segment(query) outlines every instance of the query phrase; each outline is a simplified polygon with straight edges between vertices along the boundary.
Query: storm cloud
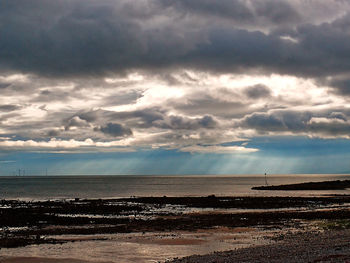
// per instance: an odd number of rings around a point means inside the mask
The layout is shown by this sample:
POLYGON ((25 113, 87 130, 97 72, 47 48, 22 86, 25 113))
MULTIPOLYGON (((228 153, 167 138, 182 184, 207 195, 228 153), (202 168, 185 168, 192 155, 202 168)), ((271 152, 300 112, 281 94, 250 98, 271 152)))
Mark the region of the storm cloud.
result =
POLYGON ((128 128, 118 123, 109 123, 104 126, 96 129, 106 134, 117 137, 121 136, 130 135, 132 134, 132 131, 128 128))
POLYGON ((246 149, 243 145, 229 148, 223 144, 241 141, 247 141, 258 136, 269 135, 304 136, 326 138, 349 138, 350 48, 350 3, 346 1, 258 0, 224 0, 220 1, 200 0, 142 0, 138 1, 122 0, 63 0, 55 1, 33 0, 10 0, 0 4, 0 139, 0 148, 27 149, 74 149, 112 148, 123 151, 140 147, 174 149, 185 152, 254 152, 259 149, 246 149))
POLYGON ((300 1, 242 1, 238 0, 214 2, 205 0, 197 1, 184 1, 148 0, 138 1, 132 4, 128 1, 101 1, 63 0, 51 2, 36 0, 30 2, 23 0, 4 1, 0 13, 0 69, 53 76, 103 75, 134 70, 160 70, 176 68, 185 68, 226 72, 240 72, 252 70, 257 72, 312 76, 349 73, 350 50, 347 44, 350 39, 347 33, 350 19, 349 6, 345 1, 332 1, 327 4, 342 8, 330 10, 331 17, 327 17, 322 11, 326 7, 318 1, 307 3, 300 1), (312 7, 319 8, 326 21, 318 22, 323 17, 312 12, 311 21, 305 19, 312 7))
POLYGON ((332 112, 326 117, 324 113, 320 112, 300 112, 283 110, 281 111, 276 111, 268 113, 254 113, 244 118, 238 125, 246 128, 253 129, 262 134, 267 134, 283 132, 291 134, 306 135, 329 138, 330 137, 337 137, 337 136, 349 138, 350 136, 350 122, 347 121, 347 117, 342 113, 336 112, 332 112))

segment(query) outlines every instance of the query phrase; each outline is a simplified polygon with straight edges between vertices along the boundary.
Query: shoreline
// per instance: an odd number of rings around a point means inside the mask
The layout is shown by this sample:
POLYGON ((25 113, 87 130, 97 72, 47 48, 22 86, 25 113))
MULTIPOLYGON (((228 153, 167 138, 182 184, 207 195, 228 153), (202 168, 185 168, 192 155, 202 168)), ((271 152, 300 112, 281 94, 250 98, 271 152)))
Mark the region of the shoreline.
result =
POLYGON ((311 262, 315 263, 318 262, 350 262, 350 246, 349 242, 350 236, 350 229, 344 230, 330 230, 322 232, 315 231, 311 232, 309 231, 288 235, 279 235, 280 240, 275 243, 271 244, 240 249, 213 253, 205 255, 194 255, 178 259, 174 259, 170 261, 165 261, 168 263, 202 263, 213 262, 217 263, 232 262, 250 262, 271 263, 286 262, 284 263, 311 262))
MULTIPOLYGON (((333 223, 337 220, 348 220, 350 216, 350 195, 342 195, 311 197, 256 197, 218 196, 211 195, 203 197, 139 197, 112 199, 76 199, 40 202, 36 201, 29 202, 14 200, 0 200, 0 226, 2 230, 0 237, 0 248, 3 252, 8 248, 21 250, 28 246, 64 246, 78 241, 83 245, 94 241, 96 245, 110 240, 102 235, 109 235, 122 236, 129 235, 133 238, 141 232, 140 240, 149 234, 154 242, 160 236, 162 241, 156 241, 162 246, 180 246, 184 242, 198 248, 207 242, 208 236, 204 240, 198 239, 199 233, 216 233, 220 228, 227 235, 241 228, 258 230, 260 234, 274 230, 277 236, 287 229, 293 229, 304 232, 317 220, 333 223), (184 233, 191 233, 187 239, 183 240, 184 233), (68 235, 77 235, 76 239, 70 239, 68 235), (175 237, 169 234, 176 233, 175 237)), ((231 247, 234 246, 233 236, 229 236, 232 242, 231 247)), ((224 249, 230 250, 230 245, 224 249)), ((223 242, 229 242, 225 238, 223 242)), ((249 241, 256 245, 255 241, 249 241)))

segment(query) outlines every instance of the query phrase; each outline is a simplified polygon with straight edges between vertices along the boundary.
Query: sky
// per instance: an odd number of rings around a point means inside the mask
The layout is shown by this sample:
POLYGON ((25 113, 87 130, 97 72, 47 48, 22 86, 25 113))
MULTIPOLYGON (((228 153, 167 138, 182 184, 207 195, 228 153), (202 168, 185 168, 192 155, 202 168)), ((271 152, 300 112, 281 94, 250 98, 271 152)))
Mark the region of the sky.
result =
POLYGON ((27 175, 62 174, 260 174, 265 172, 281 174, 300 173, 350 173, 350 1, 340 0, 222 0, 218 1, 204 0, 5 0, 0 2, 0 175, 15 175, 24 170, 27 175))

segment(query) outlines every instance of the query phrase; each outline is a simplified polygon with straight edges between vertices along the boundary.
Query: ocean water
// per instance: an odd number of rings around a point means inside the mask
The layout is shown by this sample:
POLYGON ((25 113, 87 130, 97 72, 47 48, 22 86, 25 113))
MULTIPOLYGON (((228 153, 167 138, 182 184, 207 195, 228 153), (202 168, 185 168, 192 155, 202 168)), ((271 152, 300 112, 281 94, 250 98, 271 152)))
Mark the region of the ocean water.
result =
MULTIPOLYGON (((250 190, 254 186, 265 185, 265 179, 264 175, 197 175, 175 176, 97 176, 33 176, 11 177, 0 177, 0 199, 44 200, 49 199, 82 198, 111 198, 137 196, 205 196, 213 194, 219 196, 244 196, 248 195, 259 196, 271 196, 275 195, 288 196, 301 196, 331 194, 350 194, 350 190, 324 191, 262 191, 250 190)), ((269 185, 273 185, 316 181, 339 180, 349 179, 350 175, 267 175, 267 181, 269 185)))

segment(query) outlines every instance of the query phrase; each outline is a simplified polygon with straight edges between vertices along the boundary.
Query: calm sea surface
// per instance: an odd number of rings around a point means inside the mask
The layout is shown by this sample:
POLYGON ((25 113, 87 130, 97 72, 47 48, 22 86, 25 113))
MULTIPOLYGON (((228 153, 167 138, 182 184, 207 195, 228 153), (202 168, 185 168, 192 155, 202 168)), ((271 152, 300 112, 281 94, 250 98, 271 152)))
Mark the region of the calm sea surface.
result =
MULTIPOLYGON (((265 184, 265 177, 262 175, 234 175, 230 176, 216 175, 194 175, 192 176, 56 176, 0 177, 0 199, 52 199, 75 198, 106 198, 119 197, 142 196, 203 196, 214 194, 219 196, 228 195, 234 196, 245 195, 256 195, 260 196, 283 195, 295 196, 304 195, 341 194, 350 194, 350 190, 330 191, 295 191, 291 192, 275 191, 252 191, 251 187, 265 184)), ((294 183, 313 181, 340 180, 349 179, 350 175, 268 175, 267 180, 270 185, 294 183)))

